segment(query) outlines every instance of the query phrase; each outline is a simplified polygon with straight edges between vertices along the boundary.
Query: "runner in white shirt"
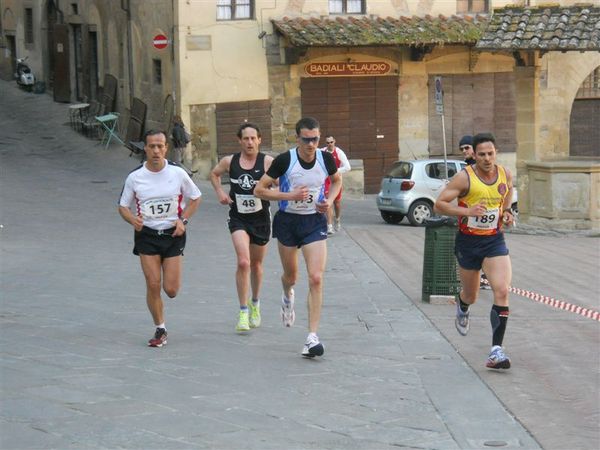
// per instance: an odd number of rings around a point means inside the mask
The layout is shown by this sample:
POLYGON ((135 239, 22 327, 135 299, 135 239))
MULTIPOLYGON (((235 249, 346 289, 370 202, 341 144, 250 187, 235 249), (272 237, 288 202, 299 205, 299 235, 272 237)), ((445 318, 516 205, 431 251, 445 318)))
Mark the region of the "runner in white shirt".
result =
MULTIPOLYGON (((320 150, 329 152, 333 156, 340 175, 350 171, 351 167, 344 151, 340 148, 336 146, 336 139, 330 135, 325 138, 326 146, 320 150)), ((330 209, 328 212, 328 234, 330 235, 339 230, 341 226, 341 207, 342 189, 334 201, 334 209, 330 209), (333 222, 334 211, 335 210, 335 226, 333 222)), ((328 179, 325 186, 325 195, 328 196, 329 192, 330 181, 328 179)))
POLYGON ((294 287, 298 274, 298 250, 302 249, 308 273, 309 290, 308 297, 308 318, 309 332, 301 355, 307 357, 322 356, 324 348, 317 335, 322 305, 323 276, 325 271, 327 252, 327 226, 326 215, 341 187, 341 178, 331 154, 318 150, 320 134, 318 120, 306 117, 296 123, 297 147, 277 156, 266 173, 255 187, 254 195, 265 200, 279 200, 279 210, 273 219, 273 237, 278 239, 278 247, 283 268, 282 283, 283 288, 282 307, 282 319, 284 326, 291 327, 295 321, 294 304, 294 287), (324 196, 324 182, 330 176, 332 181, 329 199, 324 196), (275 183, 279 179, 279 189, 270 189, 275 183))
POLYGON ((134 227, 134 254, 139 255, 147 289, 146 295, 147 305, 152 316, 156 327, 154 337, 149 340, 148 345, 152 347, 161 347, 167 343, 167 334, 164 321, 163 306, 161 295, 161 285, 167 295, 172 299, 176 296, 181 284, 182 256, 186 241, 186 228, 188 221, 198 208, 201 200, 201 193, 184 169, 166 160, 167 146, 165 132, 150 129, 144 136, 146 159, 145 163, 134 170, 127 177, 120 197, 118 211, 122 218, 134 227))

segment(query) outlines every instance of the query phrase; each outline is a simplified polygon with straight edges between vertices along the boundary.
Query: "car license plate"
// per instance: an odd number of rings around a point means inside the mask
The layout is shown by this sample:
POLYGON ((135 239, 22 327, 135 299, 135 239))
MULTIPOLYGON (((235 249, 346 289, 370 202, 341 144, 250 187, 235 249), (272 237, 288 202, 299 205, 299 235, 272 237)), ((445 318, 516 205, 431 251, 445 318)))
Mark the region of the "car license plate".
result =
POLYGON ((380 199, 382 205, 391 205, 392 201, 391 199, 382 198, 381 201, 380 199))

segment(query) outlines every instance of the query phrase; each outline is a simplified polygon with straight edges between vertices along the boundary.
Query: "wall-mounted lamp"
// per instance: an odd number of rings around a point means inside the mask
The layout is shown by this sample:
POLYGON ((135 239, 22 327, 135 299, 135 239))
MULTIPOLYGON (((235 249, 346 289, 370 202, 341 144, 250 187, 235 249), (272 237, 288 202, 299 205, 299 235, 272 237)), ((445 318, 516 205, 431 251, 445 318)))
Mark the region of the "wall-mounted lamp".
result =
POLYGON ((263 30, 263 31, 260 32, 258 36, 258 39, 262 39, 265 35, 266 37, 267 32, 263 30))

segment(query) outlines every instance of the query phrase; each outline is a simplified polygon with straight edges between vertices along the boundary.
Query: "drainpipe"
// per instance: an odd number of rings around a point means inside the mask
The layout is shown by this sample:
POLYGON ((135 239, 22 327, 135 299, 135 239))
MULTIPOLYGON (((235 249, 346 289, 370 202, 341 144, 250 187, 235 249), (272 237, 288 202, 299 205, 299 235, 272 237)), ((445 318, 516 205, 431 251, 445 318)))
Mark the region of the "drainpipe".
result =
POLYGON ((127 23, 127 40, 128 62, 128 67, 129 101, 130 99, 129 107, 131 110, 132 103, 132 99, 134 96, 134 87, 133 64, 132 37, 132 24, 130 4, 130 0, 121 0, 121 8, 126 11, 127 23))
POLYGON ((176 64, 175 52, 176 36, 176 32, 177 28, 176 23, 176 17, 175 0, 171 0, 172 12, 171 40, 171 48, 172 70, 172 96, 175 108, 174 109, 176 114, 182 114, 178 107, 176 87, 177 86, 176 79, 178 74, 176 64))

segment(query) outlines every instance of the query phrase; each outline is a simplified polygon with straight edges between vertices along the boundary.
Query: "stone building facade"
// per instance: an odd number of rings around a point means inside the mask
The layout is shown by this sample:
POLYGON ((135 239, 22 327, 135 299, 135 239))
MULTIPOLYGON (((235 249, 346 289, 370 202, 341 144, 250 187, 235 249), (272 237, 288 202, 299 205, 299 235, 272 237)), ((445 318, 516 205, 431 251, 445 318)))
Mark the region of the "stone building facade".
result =
POLYGON ((314 114, 322 123, 324 134, 334 134, 351 159, 362 161, 364 192, 376 192, 379 180, 394 159, 439 156, 445 147, 450 156, 460 157, 456 144, 462 135, 491 130, 499 139, 500 161, 516 174, 523 220, 551 227, 600 228, 597 164, 600 148, 589 137, 599 128, 597 110, 600 99, 600 59, 598 29, 600 6, 567 0, 551 7, 535 0, 525 2, 497 0, 422 1, 418 0, 219 0, 211 1, 168 0, 0 0, 0 77, 10 77, 13 56, 28 56, 33 70, 56 95, 62 85, 63 96, 57 100, 74 102, 93 98, 107 73, 118 78, 117 108, 125 122, 134 96, 148 105, 146 127, 166 127, 173 113, 181 114, 194 139, 185 162, 204 177, 221 156, 237 149, 236 128, 244 119, 258 123, 263 131, 263 150, 280 153, 294 144, 294 123, 304 114, 314 114), (531 26, 545 32, 549 42, 566 32, 581 48, 551 50, 531 33, 531 26), (442 125, 436 98, 436 77, 442 78, 446 143, 442 139, 442 125), (57 72, 57 35, 62 30, 68 68, 57 72), (502 32, 503 37, 519 35, 524 39, 507 47, 493 40, 502 32), (154 37, 166 36, 166 48, 155 48, 154 37), (568 165, 575 155, 584 155, 585 164, 568 165), (523 30, 506 30, 512 17, 523 30), (592 86, 585 98, 579 97, 586 82, 592 86), (582 172, 586 181, 569 181, 563 186, 558 180, 576 180, 582 172), (570 195, 555 201, 564 188, 570 195), (523 42, 539 46, 522 50, 523 42))

